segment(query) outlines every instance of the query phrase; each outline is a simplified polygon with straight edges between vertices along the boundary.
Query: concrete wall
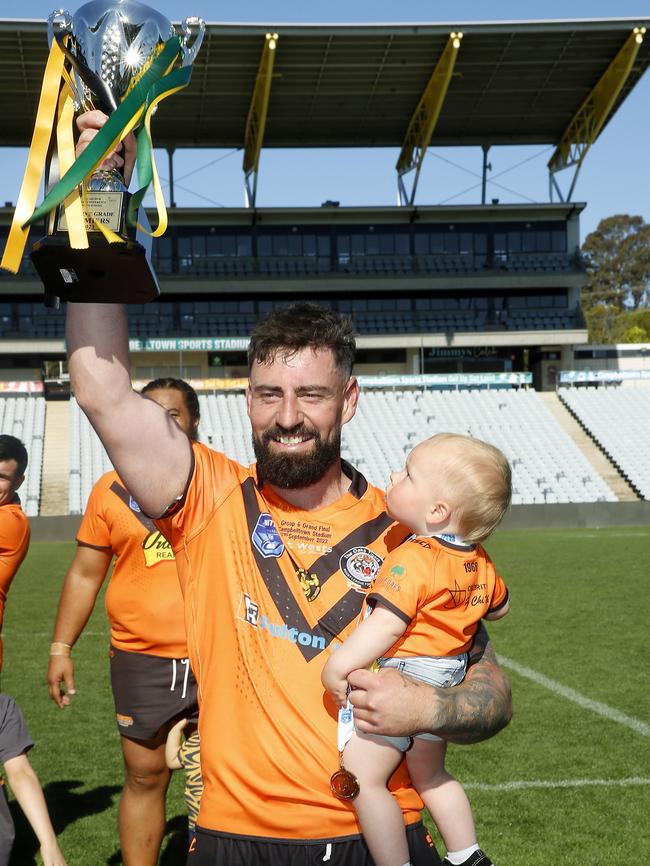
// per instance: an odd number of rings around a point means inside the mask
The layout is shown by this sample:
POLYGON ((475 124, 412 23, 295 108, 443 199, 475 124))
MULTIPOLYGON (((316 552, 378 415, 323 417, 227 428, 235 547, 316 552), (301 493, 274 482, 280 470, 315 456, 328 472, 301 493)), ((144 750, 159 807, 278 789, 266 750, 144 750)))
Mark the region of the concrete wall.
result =
MULTIPOLYGON (((522 505, 512 506, 500 528, 508 530, 525 530, 547 528, 595 528, 613 526, 650 526, 650 501, 635 502, 535 505, 522 505)), ((33 541, 73 541, 81 520, 81 516, 57 516, 30 518, 33 541)))

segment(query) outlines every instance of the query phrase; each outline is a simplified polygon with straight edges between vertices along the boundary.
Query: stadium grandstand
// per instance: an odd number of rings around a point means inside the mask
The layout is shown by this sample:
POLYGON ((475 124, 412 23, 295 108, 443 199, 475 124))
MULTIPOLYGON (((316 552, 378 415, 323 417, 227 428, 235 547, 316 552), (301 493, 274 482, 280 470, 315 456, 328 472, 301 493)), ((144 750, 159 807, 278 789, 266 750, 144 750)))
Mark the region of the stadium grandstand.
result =
MULTIPOLYGON (((580 215, 586 203, 572 200, 576 178, 589 149, 650 66, 650 18, 404 25, 209 25, 187 90, 155 114, 155 143, 169 152, 169 229, 154 242, 153 261, 162 293, 157 301, 128 307, 133 377, 140 382, 162 375, 183 376, 201 392, 201 439, 244 463, 253 459, 244 399, 248 334, 261 314, 296 299, 310 299, 351 316, 359 336, 356 370, 364 392, 357 417, 344 429, 343 454, 379 486, 415 442, 440 430, 457 430, 495 443, 508 455, 514 469, 514 507, 650 500, 650 468, 630 455, 650 416, 650 346, 591 347, 579 301, 586 273, 580 254, 580 215), (334 200, 315 207, 258 207, 255 201, 261 148, 400 147, 395 177, 397 205, 342 207, 334 200), (192 208, 175 206, 172 153, 181 147, 242 148, 246 208, 192 208), (548 165, 549 201, 509 205, 487 197, 488 156, 492 145, 554 145, 548 165), (474 146, 484 159, 480 199, 474 204, 433 206, 417 201, 418 178, 428 147, 474 146)), ((31 455, 25 502, 30 516, 80 515, 93 482, 111 463, 69 391, 65 366, 64 309, 43 306, 43 288, 26 253, 18 275, 0 274, 0 428, 24 439, 31 455)), ((0 21, 0 52, 13 67, 4 77, 5 107, 0 146, 26 146, 30 140, 47 52, 47 24, 41 21, 0 21)), ((0 208, 0 241, 3 245, 13 216, 14 202, 0 208)))

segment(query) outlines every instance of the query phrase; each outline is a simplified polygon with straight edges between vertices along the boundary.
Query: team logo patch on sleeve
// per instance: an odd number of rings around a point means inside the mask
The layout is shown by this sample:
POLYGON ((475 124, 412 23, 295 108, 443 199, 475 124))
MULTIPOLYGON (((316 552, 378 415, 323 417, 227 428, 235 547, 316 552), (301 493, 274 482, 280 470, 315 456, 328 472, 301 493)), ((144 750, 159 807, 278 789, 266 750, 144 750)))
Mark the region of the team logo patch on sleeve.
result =
POLYGON ((354 589, 360 592, 366 592, 378 572, 383 560, 380 557, 366 547, 354 547, 345 552, 340 558, 339 567, 348 580, 348 584, 354 589))
POLYGON ((130 509, 137 513, 141 513, 141 509, 137 502, 130 495, 129 500, 129 505, 130 509))
POLYGON ((261 513, 258 519, 251 538, 253 544, 260 554, 265 558, 279 558, 284 551, 284 544, 281 538, 270 514, 266 513, 261 513))

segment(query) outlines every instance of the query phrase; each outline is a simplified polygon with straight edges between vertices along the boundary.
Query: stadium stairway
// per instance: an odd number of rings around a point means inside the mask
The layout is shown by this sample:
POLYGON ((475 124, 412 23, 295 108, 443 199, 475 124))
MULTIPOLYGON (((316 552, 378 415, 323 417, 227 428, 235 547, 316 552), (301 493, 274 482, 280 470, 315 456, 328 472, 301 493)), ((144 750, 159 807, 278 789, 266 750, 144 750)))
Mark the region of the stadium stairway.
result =
POLYGON ((69 401, 47 401, 46 406, 45 439, 44 444, 40 514, 44 516, 63 515, 68 514, 69 458, 69 401))
POLYGON ((616 495, 620 501, 639 501, 639 497, 617 469, 566 408, 554 391, 537 392, 555 419, 580 449, 585 457, 616 495))

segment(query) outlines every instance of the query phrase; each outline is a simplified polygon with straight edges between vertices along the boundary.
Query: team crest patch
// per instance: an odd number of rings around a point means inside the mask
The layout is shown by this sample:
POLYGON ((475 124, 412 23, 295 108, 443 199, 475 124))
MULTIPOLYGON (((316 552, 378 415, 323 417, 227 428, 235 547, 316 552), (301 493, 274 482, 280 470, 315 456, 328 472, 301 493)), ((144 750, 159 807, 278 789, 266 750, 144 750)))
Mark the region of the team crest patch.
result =
POLYGON ((298 568, 296 572, 300 585, 308 601, 313 601, 320 593, 321 586, 317 574, 311 573, 302 568, 298 568))
POLYGON ((352 588, 364 593, 370 586, 382 563, 382 559, 366 547, 356 547, 344 552, 339 562, 339 566, 352 588))
POLYGON ((131 510, 137 513, 141 513, 141 509, 137 502, 130 495, 129 500, 129 506, 131 510))
POLYGON ((265 558, 279 558, 284 551, 284 544, 281 538, 270 514, 266 513, 261 513, 251 537, 253 544, 260 554, 265 558))

